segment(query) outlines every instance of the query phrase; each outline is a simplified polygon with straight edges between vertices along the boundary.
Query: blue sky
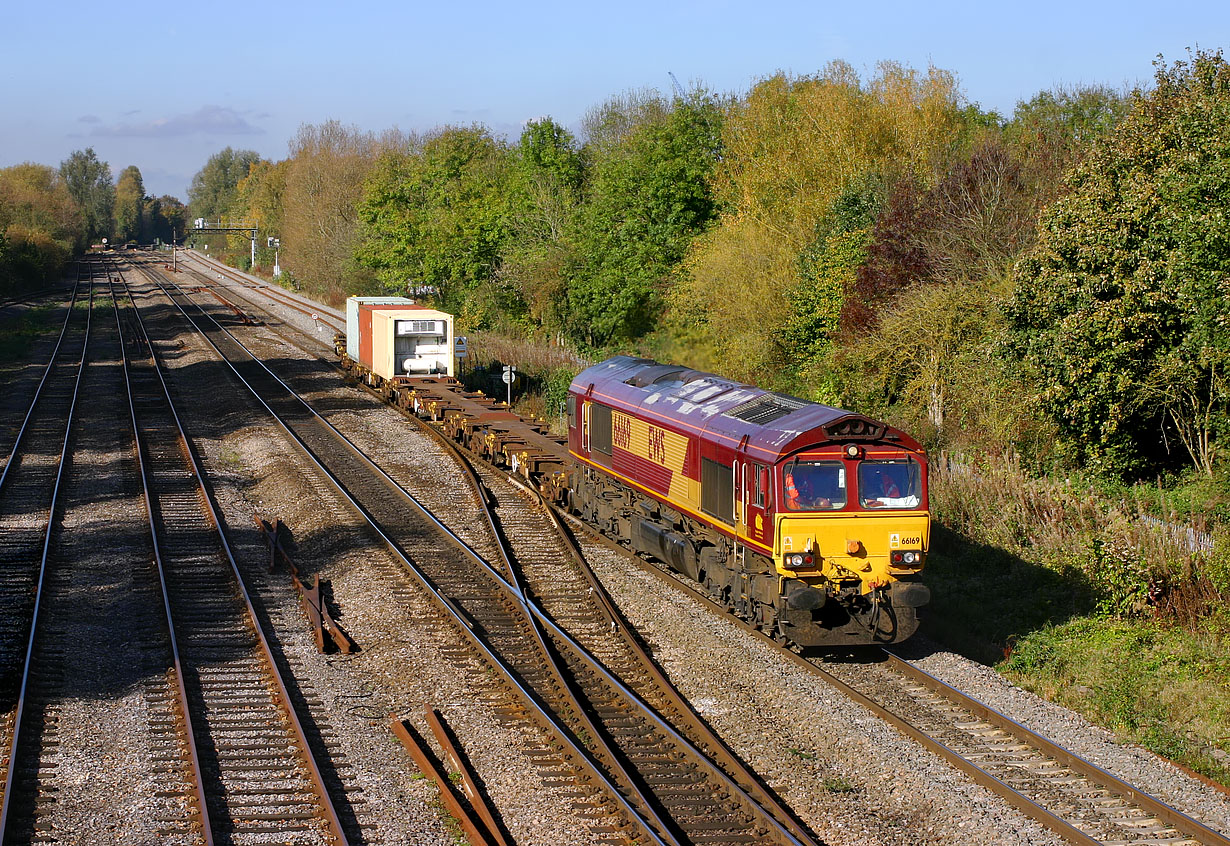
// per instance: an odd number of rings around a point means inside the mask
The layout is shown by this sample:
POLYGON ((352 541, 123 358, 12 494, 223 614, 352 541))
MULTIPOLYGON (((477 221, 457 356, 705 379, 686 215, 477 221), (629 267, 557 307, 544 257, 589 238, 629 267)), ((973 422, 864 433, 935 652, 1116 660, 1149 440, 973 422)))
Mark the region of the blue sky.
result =
POLYGON ((717 91, 741 93, 775 71, 814 74, 832 59, 845 59, 867 77, 879 60, 893 59, 922 69, 931 64, 956 73, 969 100, 1009 114, 1017 101, 1056 85, 1149 83, 1154 57, 1184 58, 1188 47, 1230 48, 1230 2, 841 3, 788 0, 682 2, 633 0, 601 6, 572 2, 259 2, 86 4, 77 0, 44 4, 26 1, 5 13, 0 28, 0 168, 28 160, 56 166, 74 150, 92 146, 116 174, 132 163, 141 169, 148 193, 185 196, 189 182, 211 154, 229 145, 280 160, 299 125, 334 119, 367 130, 423 131, 446 124, 482 123, 514 138, 525 120, 547 114, 575 130, 588 109, 630 88, 670 91, 672 70, 686 88, 695 81, 717 91))

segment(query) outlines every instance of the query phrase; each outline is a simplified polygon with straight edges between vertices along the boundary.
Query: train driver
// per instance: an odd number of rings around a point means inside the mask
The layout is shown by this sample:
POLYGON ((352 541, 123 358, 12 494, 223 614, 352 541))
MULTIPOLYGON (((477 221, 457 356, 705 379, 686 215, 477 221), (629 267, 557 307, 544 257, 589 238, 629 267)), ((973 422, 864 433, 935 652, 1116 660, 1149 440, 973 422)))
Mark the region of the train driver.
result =
POLYGON ((868 462, 861 465, 859 475, 860 499, 864 507, 873 508, 916 508, 919 502, 917 475, 911 472, 911 466, 907 464, 887 463, 881 464, 868 462))
POLYGON ((843 466, 836 462, 823 463, 796 463, 785 472, 786 507, 791 510, 832 510, 844 507, 846 502, 844 478, 845 471, 843 466))

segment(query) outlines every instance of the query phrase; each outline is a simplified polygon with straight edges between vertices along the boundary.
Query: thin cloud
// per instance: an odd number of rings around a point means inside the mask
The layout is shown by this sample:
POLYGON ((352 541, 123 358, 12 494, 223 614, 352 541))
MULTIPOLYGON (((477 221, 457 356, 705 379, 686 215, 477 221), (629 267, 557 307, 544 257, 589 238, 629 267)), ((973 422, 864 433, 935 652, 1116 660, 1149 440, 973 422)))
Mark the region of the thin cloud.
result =
POLYGON ((235 110, 226 107, 206 106, 192 113, 178 115, 168 118, 159 118, 143 123, 123 123, 94 128, 92 134, 97 136, 118 137, 146 137, 150 138, 179 137, 191 135, 250 135, 263 134, 264 130, 251 124, 235 110))
POLYGON ((101 122, 101 118, 92 114, 81 115, 77 120, 78 122, 92 124, 96 124, 101 122))

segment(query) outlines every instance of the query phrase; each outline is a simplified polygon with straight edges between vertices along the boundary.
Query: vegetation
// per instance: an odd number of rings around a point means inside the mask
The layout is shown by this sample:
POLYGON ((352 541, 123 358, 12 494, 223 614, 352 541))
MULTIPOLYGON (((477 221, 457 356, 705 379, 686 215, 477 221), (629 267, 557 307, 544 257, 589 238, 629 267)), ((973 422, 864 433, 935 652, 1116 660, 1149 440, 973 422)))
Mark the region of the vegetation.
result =
POLYGON ((335 302, 351 293, 412 293, 449 309, 470 337, 478 381, 514 362, 537 395, 525 408, 551 418, 568 379, 583 363, 619 351, 653 355, 883 417, 922 437, 936 460, 932 630, 944 640, 1146 743, 1213 772, 1227 735, 1225 710, 1207 694, 1230 679, 1224 661, 1207 661, 1181 685, 1169 673, 1224 652, 1228 637, 1230 482, 1227 281, 1230 277, 1230 67, 1219 53, 1195 51, 1184 61, 1157 64, 1153 85, 1130 93, 1092 86, 1038 92, 1005 117, 966 101, 951 73, 885 62, 866 79, 839 61, 810 76, 772 75, 738 96, 719 97, 700 88, 669 100, 652 91, 625 92, 592 109, 576 136, 548 117, 530 122, 514 142, 480 125, 441 128, 418 137, 367 134, 332 123, 302 128, 286 161, 267 162, 226 151, 202 171, 198 209, 260 222, 303 288, 335 302), (1211 716, 1196 737, 1177 730, 1159 691, 1181 689, 1211 716), (1188 528, 1212 534, 1215 549, 1189 542, 1188 528), (1086 668, 1074 658, 1082 648, 1099 657, 1086 668))
MULTIPOLYGON (((301 127, 282 161, 228 148, 210 157, 193 180, 188 205, 146 195, 139 168, 125 167, 117 180, 89 147, 54 167, 27 163, 0 170, 0 295, 53 280, 92 242, 183 238, 246 267, 248 239, 191 232, 189 217, 248 222, 260 229, 255 272, 268 272, 278 238, 286 281, 334 304, 351 294, 408 293, 450 310, 471 340, 468 378, 492 392, 503 363, 519 365, 522 410, 555 421, 570 379, 585 363, 618 351, 652 355, 885 418, 922 438, 934 456, 931 632, 952 647, 999 666, 1012 677, 1159 751, 1226 779, 1230 624, 1230 312, 1230 66, 1219 52, 1194 51, 1183 62, 1158 62, 1152 85, 1129 93, 1095 85, 1039 92, 1001 116, 966 100, 951 72, 884 62, 865 78, 840 61, 810 76, 766 76, 742 94, 626 92, 593 107, 575 134, 548 116, 529 122, 515 140, 480 125, 442 127, 421 135, 371 133, 333 121, 301 127)), ((22 325, 4 341, 21 347, 35 329, 22 325)))

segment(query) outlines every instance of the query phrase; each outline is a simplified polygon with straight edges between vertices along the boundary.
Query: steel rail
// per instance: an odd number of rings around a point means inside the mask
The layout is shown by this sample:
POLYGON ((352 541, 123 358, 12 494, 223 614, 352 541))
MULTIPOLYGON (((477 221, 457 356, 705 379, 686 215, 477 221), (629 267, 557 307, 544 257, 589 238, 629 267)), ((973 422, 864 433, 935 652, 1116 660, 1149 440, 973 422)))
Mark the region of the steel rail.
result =
MULTIPOLYGON (((689 595, 706 609, 776 650, 780 656, 804 670, 821 678, 844 695, 971 778, 976 783, 996 794, 1026 816, 1042 824, 1075 846, 1104 846, 1103 841, 1096 840, 950 748, 884 707, 806 658, 779 643, 750 624, 727 613, 713 603, 705 594, 679 579, 673 573, 629 553, 627 549, 596 531, 573 516, 563 512, 562 517, 596 542, 624 555, 643 571, 653 575, 666 584, 689 595)), ((1225 836, 1194 821, 1196 825, 1211 832, 1210 846, 1225 846, 1227 840, 1225 836)), ((1136 795, 1145 795, 1135 788, 1130 788, 1136 795)), ((1009 718, 999 715, 1004 720, 1011 722, 1009 718)), ((983 705, 991 713, 997 713, 983 705)))
POLYGON ((319 321, 328 323, 336 330, 345 332, 345 318, 326 312, 322 314, 319 308, 315 311, 304 307, 312 304, 296 298, 284 289, 263 280, 257 285, 244 277, 242 273, 214 259, 194 254, 193 259, 199 261, 207 268, 213 270, 234 281, 244 283, 246 287, 258 290, 265 296, 283 306, 311 317, 319 321), (279 293, 272 293, 275 287, 279 293))
MULTIPOLYGON (((203 834, 206 846, 213 846, 213 836, 191 708, 189 703, 177 638, 173 621, 169 594, 151 493, 151 482, 144 456, 146 451, 138 423, 130 371, 130 362, 124 342, 125 338, 116 301, 116 320, 120 335, 121 356, 137 463, 141 480, 154 561, 162 595, 164 620, 169 638, 179 706, 185 723, 185 733, 191 761, 193 782, 202 823, 203 834)), ((125 288, 141 338, 153 358, 153 350, 140 319, 138 308, 130 289, 125 282, 125 288)))
POLYGON ((1116 794, 1128 798, 1141 809, 1155 816, 1182 833, 1211 846, 1230 846, 1230 838, 1151 796, 1103 769, 951 686, 887 649, 883 649, 890 667, 915 682, 970 711, 982 719, 1040 750, 1043 754, 1116 794))
MULTIPOLYGON (((1049 756, 1115 792, 1129 797, 1145 810, 1179 830, 1216 846, 1230 846, 1230 839, 1177 810, 1157 800, 1124 781, 1069 752, 981 704, 968 708, 990 722, 999 724, 1010 733, 1027 736, 1027 741, 1049 756)), ((969 770, 957 762, 966 762, 960 755, 936 742, 935 752, 980 782, 983 775, 990 781, 986 785, 1006 798, 1020 810, 1033 817, 1075 843, 1098 843, 1015 790, 974 765, 969 770), (1002 791, 1015 795, 1018 799, 1008 795, 1002 791)), ((743 621, 734 620, 746 631, 759 637, 802 666, 825 676, 827 681, 844 690, 848 687, 822 670, 743 621)), ((656 567, 636 559, 642 568, 652 572, 675 587, 682 587, 712 610, 712 605, 705 596, 656 567)), ((902 720, 899 725, 888 719, 908 736, 917 731, 916 740, 927 745, 926 735, 902 720)), ((626 549, 602 537, 604 543, 626 554, 626 549)), ((850 687, 849 692, 855 701, 866 698, 850 687)), ((456 446, 430 426, 426 429, 441 436, 444 442, 456 446)), ((879 706, 867 700, 859 704, 873 709, 879 706)), ((956 697, 969 698, 951 688, 956 697)), ((548 505, 548 510, 555 516, 555 508, 548 505)), ((728 614, 721 614, 726 619, 731 619, 728 614)), ((914 667, 917 673, 926 674, 914 667)), ((936 679, 935 684, 944 685, 936 679)))
MULTIPOLYGON (((510 597, 517 598, 516 588, 492 565, 391 477, 282 380, 227 329, 212 318, 205 309, 198 305, 197 309, 262 369, 357 458, 435 527, 451 544, 484 570, 510 597)), ((635 705, 652 724, 681 747, 689 749, 702 760, 709 760, 694 744, 676 729, 565 631, 532 600, 525 600, 526 607, 558 640, 566 645, 599 676, 622 696, 635 705)), ((229 361, 223 357, 237 377, 247 385, 257 399, 301 447, 314 463, 332 479, 332 475, 299 437, 284 423, 229 361)), ((745 789, 719 767, 714 766, 711 771, 716 779, 727 789, 751 807, 758 806, 745 789)), ((766 822, 784 842, 800 846, 807 846, 771 814, 766 814, 766 822)), ((335 487, 371 522, 382 538, 388 538, 374 520, 336 480, 335 487)), ((403 551, 394 544, 393 548, 403 555, 403 551)))
POLYGON ((637 798, 660 831, 667 833, 672 842, 676 842, 681 834, 676 824, 665 818, 658 812, 657 803, 646 794, 645 786, 620 761, 608 738, 608 734, 593 721, 575 682, 564 669, 562 656, 549 646, 541 623, 531 610, 519 570, 514 563, 507 539, 498 524, 489 492, 471 465, 459 453, 454 452, 479 504, 489 530, 497 542, 496 547, 503 564, 503 569, 514 598, 528 623, 540 653, 556 679, 569 692, 577 719, 582 723, 582 727, 623 787, 637 798))
MULTIPOLYGON (((317 800, 325 814, 330 832, 338 844, 345 846, 348 842, 332 800, 329 794, 285 682, 279 669, 241 573, 210 493, 205 484, 205 475, 197 460, 173 401, 154 347, 150 343, 150 350, 156 373, 165 395, 171 416, 174 421, 183 444, 185 454, 201 492, 201 500, 216 530, 220 546, 229 564, 258 644, 277 687, 277 693, 302 751, 300 757, 309 774, 317 800)), ((143 337, 150 342, 138 309, 136 315, 140 324, 143 337)))
POLYGON ((45 368, 30 405, 19 429, 12 449, 3 469, 0 473, 0 491, 2 491, 10 469, 13 465, 13 460, 21 444, 31 418, 42 395, 43 388, 57 359, 77 300, 81 277, 81 262, 77 261, 77 277, 58 339, 45 368))
POLYGON ((447 723, 439 710, 435 708, 427 708, 426 715, 428 725, 453 769, 460 774, 463 791, 475 813, 479 817, 496 846, 512 846, 504 836, 495 814, 495 810, 479 787, 478 777, 463 753, 451 726, 447 723))
MULTIPOLYGON (((293 429, 272 408, 209 337, 206 331, 197 327, 200 333, 269 415, 362 518, 393 553, 433 601, 452 618, 462 633, 490 665, 497 668, 506 681, 566 746, 596 782, 602 786, 630 820, 635 821, 652 843, 658 846, 672 846, 673 841, 663 839, 658 832, 625 797, 572 734, 521 680, 511 666, 482 640, 464 611, 440 590, 370 513, 346 488, 293 429)), ((289 388, 224 327, 198 305, 201 313, 306 408, 309 412, 388 485, 410 501, 413 507, 457 548, 485 569, 511 594, 512 588, 491 566, 365 455, 348 439, 289 388)), ((155 284, 159 285, 189 322, 196 326, 195 322, 156 277, 143 269, 155 284)))
MULTIPOLYGON (((671 704, 685 717, 690 731, 699 736, 699 745, 689 738, 691 747, 727 772, 755 802, 803 843, 811 844, 815 842, 796 818, 760 781, 719 736, 714 732, 670 681, 637 638, 630 634, 635 628, 629 623, 593 571, 576 541, 539 491, 494 467, 495 471, 505 476, 508 482, 529 495, 551 522, 567 553, 588 584, 590 592, 609 621, 612 633, 619 637, 640 667, 669 699, 671 704)), ((470 461, 474 454, 449 438, 436 427, 412 414, 407 416, 453 454, 479 498, 493 532, 501 534, 494 521, 486 495, 487 487, 479 478, 470 461)), ((505 555, 506 567, 515 575, 514 563, 505 555)), ((525 595, 518 579, 514 586, 525 595)))
POLYGON ((37 640, 39 619, 52 539, 55 532, 55 516, 73 429, 73 423, 83 375, 88 361, 90 336, 94 304, 93 275, 91 271, 89 309, 86 320, 85 338, 78 364, 72 399, 66 420, 64 436, 52 491, 47 524, 35 590, 34 605, 22 676, 13 723, 11 744, 7 752, 8 765, 0 814, 0 845, 9 842, 12 834, 9 825, 15 775, 19 758, 19 746, 35 647, 37 640))
POLYGON ((462 802, 447 773, 441 770, 431 755, 427 744, 408 720, 395 720, 392 724, 392 730, 412 757, 421 773, 436 785, 442 804, 459 825, 470 846, 497 846, 505 841, 501 837, 498 841, 487 823, 487 819, 480 811, 481 806, 472 800, 469 808, 462 802))

